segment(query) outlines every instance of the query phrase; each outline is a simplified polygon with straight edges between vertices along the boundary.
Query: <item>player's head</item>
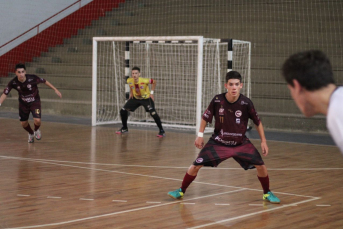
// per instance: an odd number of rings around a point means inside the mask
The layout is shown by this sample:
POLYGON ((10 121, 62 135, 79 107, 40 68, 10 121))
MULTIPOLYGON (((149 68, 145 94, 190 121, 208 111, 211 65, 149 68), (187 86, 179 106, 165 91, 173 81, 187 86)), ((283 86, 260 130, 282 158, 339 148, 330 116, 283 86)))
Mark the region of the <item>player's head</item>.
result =
POLYGON ((17 63, 19 64, 16 64, 15 69, 16 72, 17 70, 18 69, 22 69, 26 70, 26 68, 25 64, 21 63, 17 63))
POLYGON ((234 97, 239 95, 243 85, 241 82, 242 81, 242 77, 241 77, 240 73, 239 73, 235 71, 231 71, 226 74, 226 79, 225 88, 226 88, 229 95, 234 97))
POLYGON ((16 64, 15 69, 15 73, 18 78, 18 80, 23 81, 25 79, 26 69, 25 65, 21 63, 17 63, 19 64, 16 64))
POLYGON ((134 67, 133 67, 131 72, 132 78, 134 78, 135 81, 137 81, 140 75, 140 68, 136 66, 134 67))
POLYGON ((294 81, 296 81, 304 88, 309 91, 314 91, 325 87, 330 84, 334 84, 334 81, 332 69, 330 62, 326 55, 322 51, 316 50, 306 51, 297 53, 290 56, 285 62, 282 67, 282 74, 286 81, 290 86, 294 87, 294 81))
POLYGON ((132 71, 137 70, 139 72, 140 72, 140 68, 136 66, 135 65, 132 69, 132 71))
POLYGON ((311 117, 319 112, 317 104, 318 99, 315 98, 315 94, 318 94, 319 90, 328 86, 331 84, 334 84, 333 74, 330 62, 324 53, 318 50, 311 50, 297 53, 290 56, 285 62, 282 67, 282 74, 286 81, 291 95, 301 112, 307 117, 311 117))
POLYGON ((237 79, 241 82, 242 81, 242 77, 239 72, 235 71, 231 71, 227 73, 226 76, 226 82, 227 82, 231 79, 237 79))

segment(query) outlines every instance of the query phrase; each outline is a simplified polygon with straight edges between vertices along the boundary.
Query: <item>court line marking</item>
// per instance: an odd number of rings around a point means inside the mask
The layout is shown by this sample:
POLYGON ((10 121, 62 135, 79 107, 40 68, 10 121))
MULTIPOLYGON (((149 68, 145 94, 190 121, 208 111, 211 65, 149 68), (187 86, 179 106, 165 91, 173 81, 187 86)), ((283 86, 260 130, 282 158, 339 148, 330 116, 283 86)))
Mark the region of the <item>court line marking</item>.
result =
POLYGON ((112 200, 112 202, 127 202, 127 200, 112 200))
POLYGON ((315 205, 318 207, 328 207, 332 205, 330 205, 315 205))
MULTIPOLYGON (((84 169, 98 171, 115 173, 138 176, 154 178, 161 179, 177 181, 184 181, 181 179, 172 178, 155 176, 140 174, 123 172, 119 171, 111 170, 100 169, 70 165, 62 164, 50 162, 46 162, 41 160, 15 157, 15 158, 8 157, 11 159, 23 160, 27 161, 36 162, 61 166, 68 167, 84 169)), ((216 184, 204 182, 196 181, 191 182, 193 183, 217 186, 221 187, 234 188, 240 189, 244 187, 241 187, 233 186, 216 184)), ((286 195, 302 197, 311 198, 321 198, 319 197, 308 196, 289 193, 279 192, 273 191, 273 193, 276 193, 286 195)), ((260 191, 262 190, 258 189, 244 188, 246 190, 262 192, 260 191)), ((7 157, 5 156, 0 156, 1 157, 7 157)))
MULTIPOLYGON (((245 218, 251 216, 252 216, 263 213, 272 211, 281 209, 287 207, 289 207, 289 205, 282 205, 282 206, 271 209, 264 210, 256 212, 243 215, 227 219, 218 221, 211 223, 201 225, 193 227, 187 228, 190 229, 194 229, 206 227, 223 223, 231 221, 238 219, 245 218)), ((307 200, 306 200, 294 203, 295 204, 300 204, 316 200, 320 199, 321 198, 315 198, 307 200)))
POLYGON ((63 197, 50 196, 49 196, 46 198, 59 199, 63 197))
POLYGON ((82 198, 79 198, 79 200, 92 201, 95 199, 82 198))
POLYGON ((55 223, 45 224, 39 225, 25 226, 21 227, 9 228, 7 229, 22 229, 37 228, 42 227, 55 226, 67 224, 72 223, 83 221, 100 218, 110 216, 122 214, 137 211, 164 206, 174 204, 182 203, 186 201, 188 201, 200 199, 210 197, 227 194, 230 193, 237 192, 245 190, 246 189, 242 189, 240 190, 236 190, 220 193, 208 195, 206 196, 198 197, 186 200, 174 201, 167 203, 138 208, 117 212, 109 213, 101 215, 94 216, 83 218, 72 220, 55 223))
MULTIPOLYGON (((56 160, 42 159, 26 158, 7 156, 0 155, 0 158, 8 159, 29 160, 40 161, 44 162, 65 163, 75 164, 90 165, 112 166, 130 167, 149 168, 154 168, 175 169, 187 169, 190 167, 181 167, 161 166, 156 166, 136 165, 130 165, 116 164, 100 163, 84 162, 66 161, 56 160)), ((333 170, 343 170, 343 168, 268 168, 268 170, 279 171, 298 171, 296 170, 305 171, 312 171, 333 170)), ((242 170, 242 168, 220 168, 216 167, 216 168, 203 167, 202 170, 206 169, 207 170, 242 170)))
POLYGON ((215 203, 215 205, 222 206, 227 206, 231 204, 221 204, 215 203))
POLYGON ((17 196, 22 197, 29 197, 31 195, 21 194, 17 194, 17 196))
MULTIPOLYGON (((175 203, 179 203, 182 201, 177 201, 175 202, 167 203, 165 204, 155 205, 147 207, 135 209, 132 209, 120 212, 116 212, 102 215, 84 218, 68 221, 57 223, 41 225, 37 225, 17 228, 17 229, 32 228, 43 227, 48 226, 52 226, 70 223, 76 222, 103 217, 107 216, 120 214, 140 210, 147 209, 149 208, 163 206, 175 203)), ((117 173, 132 175, 164 179, 171 180, 177 180, 181 181, 181 179, 168 178, 139 174, 130 173, 108 170, 98 169, 69 165, 60 164, 56 163, 46 162, 40 160, 21 158, 16 158, 14 159, 24 160, 43 163, 56 165, 61 166, 79 168, 98 171, 112 172, 117 173)), ((234 220, 254 215, 279 209, 289 207, 289 205, 282 205, 282 206, 271 209, 248 214, 216 222, 195 227, 196 228, 206 227, 211 225, 234 220)), ((261 190, 245 188, 240 188, 240 189, 227 192, 223 193, 210 195, 201 197, 193 198, 185 201, 195 200, 193 199, 199 199, 212 196, 248 190, 260 191, 261 190)), ((302 201, 291 204, 295 205, 321 199, 320 197, 315 197, 300 195, 285 193, 281 193, 287 195, 298 196, 310 198, 309 200, 302 201)), ((235 186, 230 186, 213 184, 204 182, 195 182, 198 183, 227 187, 233 187, 235 186)), ((237 188, 239 187, 234 187, 237 188)), ((276 193, 278 192, 273 192, 276 193)))

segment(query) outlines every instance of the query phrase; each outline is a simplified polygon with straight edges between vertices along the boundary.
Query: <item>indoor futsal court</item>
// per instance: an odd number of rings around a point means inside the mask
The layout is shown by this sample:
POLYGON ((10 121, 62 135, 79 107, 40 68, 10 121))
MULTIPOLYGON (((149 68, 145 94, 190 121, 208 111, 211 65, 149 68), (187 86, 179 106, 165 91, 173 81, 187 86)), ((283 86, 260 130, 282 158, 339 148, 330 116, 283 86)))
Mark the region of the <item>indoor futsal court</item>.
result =
POLYGON ((332 139, 341 138, 343 110, 343 88, 336 89, 343 86, 343 0, 86 0, 0 0, 0 228, 19 229, 225 229, 343 229, 343 155, 332 139), (309 65, 300 61, 293 70, 302 80, 289 78, 292 67, 286 64, 291 56, 306 50, 321 56, 309 65), (244 165, 253 164, 259 169, 244 170, 233 157, 221 163, 217 168, 202 167, 197 175, 198 165, 217 162, 229 156, 234 157, 244 165), (260 153, 265 152, 264 131, 270 153, 266 157, 262 155, 267 171, 255 149, 244 137, 245 129, 252 127, 245 133, 260 153), (201 146, 203 135, 205 145, 216 127, 216 144, 210 142, 198 158, 200 150, 194 145, 201 146), (320 69, 308 71, 309 78, 302 78, 304 71, 310 66, 320 69), (222 144, 238 146, 223 149, 222 144), (322 72, 327 80, 319 79, 322 72), (203 134, 204 121, 208 123, 203 134))
MULTIPOLYGON (((119 135, 115 134, 117 127, 113 125, 90 127, 90 120, 44 115, 42 129, 42 139, 32 144, 27 143, 27 135, 22 129, 15 113, 4 113, 0 119, 1 126, 0 141, 1 184, 0 227, 5 228, 340 228, 343 223, 343 207, 341 179, 343 175, 343 158, 338 149, 327 135, 290 134, 286 132, 266 132, 270 153, 264 160, 269 170, 271 189, 281 200, 281 205, 262 201, 262 189, 254 170, 245 171, 232 159, 225 161, 217 168, 203 168, 188 189, 183 200, 173 200, 166 193, 179 187, 186 170, 193 161, 199 151, 193 144, 195 137, 194 133, 176 131, 167 129, 165 138, 156 138, 156 128, 130 128, 129 134, 119 135)), ((259 144, 254 129, 248 133, 259 150, 259 144)))

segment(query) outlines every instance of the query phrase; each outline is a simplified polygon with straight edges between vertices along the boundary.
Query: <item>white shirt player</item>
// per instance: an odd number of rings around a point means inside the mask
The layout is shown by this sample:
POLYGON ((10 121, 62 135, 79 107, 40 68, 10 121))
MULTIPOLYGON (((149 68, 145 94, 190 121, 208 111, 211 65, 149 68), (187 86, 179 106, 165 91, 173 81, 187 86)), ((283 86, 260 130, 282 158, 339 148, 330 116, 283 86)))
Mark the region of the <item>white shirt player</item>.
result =
POLYGON ((328 111, 327 116, 327 127, 330 133, 336 144, 339 148, 342 154, 343 154, 343 87, 338 87, 332 94, 330 99, 328 111))

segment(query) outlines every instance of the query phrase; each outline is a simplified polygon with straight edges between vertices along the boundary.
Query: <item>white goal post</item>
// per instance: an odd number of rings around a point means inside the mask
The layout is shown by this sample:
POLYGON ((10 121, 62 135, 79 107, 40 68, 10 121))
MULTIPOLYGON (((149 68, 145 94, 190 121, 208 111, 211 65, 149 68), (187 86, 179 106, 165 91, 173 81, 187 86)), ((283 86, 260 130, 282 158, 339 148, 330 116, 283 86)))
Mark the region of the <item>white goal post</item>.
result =
MULTIPOLYGON (((131 76, 131 67, 138 66, 141 70, 141 78, 151 78, 157 81, 155 92, 155 108, 161 119, 163 126, 184 129, 193 129, 196 133, 200 126, 201 116, 211 100, 216 94, 223 93, 226 72, 233 70, 240 72, 243 78, 243 88, 241 92, 247 96, 251 96, 250 68, 251 42, 228 39, 211 39, 200 36, 157 36, 153 37, 93 37, 92 87, 92 126, 107 124, 121 123, 120 110, 124 105, 129 96, 129 88, 125 81, 131 76)), ((130 113, 128 124, 139 125, 156 125, 151 117, 142 107, 130 113)))

